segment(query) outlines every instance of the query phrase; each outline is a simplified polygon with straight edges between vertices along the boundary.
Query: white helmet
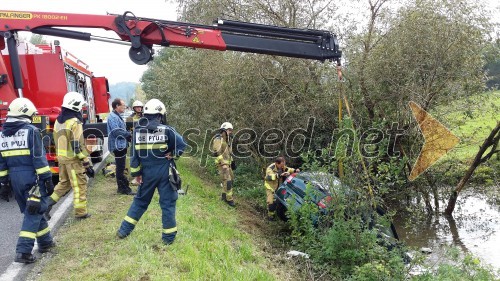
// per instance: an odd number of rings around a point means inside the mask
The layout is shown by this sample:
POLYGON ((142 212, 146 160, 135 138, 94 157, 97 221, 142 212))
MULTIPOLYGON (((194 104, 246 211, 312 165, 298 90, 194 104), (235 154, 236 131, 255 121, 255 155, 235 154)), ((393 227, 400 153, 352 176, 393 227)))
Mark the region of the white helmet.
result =
POLYGON ((162 115, 166 113, 165 105, 159 100, 157 99, 150 99, 144 106, 144 114, 162 114, 162 115))
POLYGON ((137 107, 143 107, 143 103, 141 101, 137 100, 136 102, 135 100, 132 106, 132 108, 137 107))
POLYGON ((224 122, 223 124, 222 122, 220 129, 223 130, 233 129, 233 125, 232 124, 228 122, 224 122))
POLYGON ((82 107, 87 104, 83 98, 82 94, 75 92, 68 92, 64 97, 62 107, 78 112, 82 110, 82 107))
POLYGON ((26 117, 30 118, 37 113, 37 110, 33 103, 30 100, 26 98, 15 98, 10 104, 8 108, 8 111, 7 116, 10 117, 26 117))

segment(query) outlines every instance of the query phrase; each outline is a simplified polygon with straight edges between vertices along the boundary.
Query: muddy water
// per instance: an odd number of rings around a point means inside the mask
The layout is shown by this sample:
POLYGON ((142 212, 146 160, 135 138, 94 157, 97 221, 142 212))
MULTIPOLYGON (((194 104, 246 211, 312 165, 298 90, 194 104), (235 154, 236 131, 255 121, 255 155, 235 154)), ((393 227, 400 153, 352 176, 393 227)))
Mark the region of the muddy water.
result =
MULTIPOLYGON (((394 223, 398 232, 400 239, 410 246, 419 248, 424 247, 429 248, 433 251, 428 258, 433 263, 437 263, 445 257, 444 252, 445 246, 456 246, 464 252, 473 254, 484 262, 489 264, 496 269, 500 269, 500 207, 488 204, 485 196, 470 193, 460 195, 452 218, 448 219, 443 216, 434 216, 430 218, 425 218, 408 223, 408 216, 403 213, 398 214, 394 219, 394 223)), ((441 208, 446 207, 446 202, 441 202, 441 208)))

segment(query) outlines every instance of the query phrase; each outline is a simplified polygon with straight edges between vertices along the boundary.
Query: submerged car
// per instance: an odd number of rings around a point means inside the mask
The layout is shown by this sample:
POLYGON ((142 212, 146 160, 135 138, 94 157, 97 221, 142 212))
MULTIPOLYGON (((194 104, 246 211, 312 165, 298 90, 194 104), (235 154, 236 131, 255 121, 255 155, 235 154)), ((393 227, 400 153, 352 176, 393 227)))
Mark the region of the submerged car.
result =
MULTIPOLYGON (((328 214, 331 209, 332 193, 339 192, 343 192, 347 196, 354 196, 358 193, 352 189, 344 185, 338 178, 331 174, 320 172, 301 172, 290 175, 284 181, 277 189, 274 196, 277 204, 277 213, 280 218, 285 221, 288 219, 287 215, 287 211, 296 211, 302 207, 306 202, 310 202, 316 205, 318 209, 319 216, 328 214)), ((396 243, 399 238, 395 227, 391 222, 389 227, 385 227, 378 223, 372 218, 376 217, 372 214, 363 216, 363 220, 369 220, 369 228, 375 227, 378 231, 378 235, 391 243, 396 243)), ((377 207, 373 210, 380 215, 385 215, 384 209, 377 207)))
POLYGON ((299 209, 306 201, 306 198, 318 206, 320 213, 326 214, 327 209, 327 205, 331 200, 331 196, 329 188, 341 187, 341 182, 335 177, 324 173, 316 172, 318 173, 302 172, 289 175, 286 179, 277 189, 274 194, 277 204, 277 214, 281 219, 286 221, 287 217, 286 213, 288 209, 295 211, 299 209), (308 185, 311 187, 307 190, 308 185))

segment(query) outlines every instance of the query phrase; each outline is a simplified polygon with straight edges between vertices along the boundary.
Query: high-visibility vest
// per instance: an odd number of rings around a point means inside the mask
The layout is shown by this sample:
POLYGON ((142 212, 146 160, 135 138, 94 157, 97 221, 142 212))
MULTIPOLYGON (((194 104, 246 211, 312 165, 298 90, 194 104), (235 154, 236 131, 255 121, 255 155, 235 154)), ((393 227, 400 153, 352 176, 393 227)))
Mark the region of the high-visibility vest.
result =
POLYGON ((54 140, 56 147, 56 153, 59 161, 64 160, 72 160, 77 159, 82 160, 86 160, 87 156, 86 155, 87 151, 84 145, 83 130, 82 122, 81 122, 76 118, 70 118, 62 124, 56 120, 54 127, 54 140))

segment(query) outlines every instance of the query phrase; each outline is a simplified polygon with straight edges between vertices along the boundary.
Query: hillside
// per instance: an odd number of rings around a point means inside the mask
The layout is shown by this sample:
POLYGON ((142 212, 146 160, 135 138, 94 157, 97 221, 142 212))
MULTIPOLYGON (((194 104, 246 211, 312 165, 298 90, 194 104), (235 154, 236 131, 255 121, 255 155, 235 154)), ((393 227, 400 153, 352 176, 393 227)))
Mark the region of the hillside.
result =
POLYGON ((135 97, 136 89, 139 84, 138 83, 130 82, 121 82, 119 83, 110 85, 110 93, 111 97, 110 102, 114 99, 116 98, 120 98, 124 100, 128 104, 129 104, 131 100, 135 97))

